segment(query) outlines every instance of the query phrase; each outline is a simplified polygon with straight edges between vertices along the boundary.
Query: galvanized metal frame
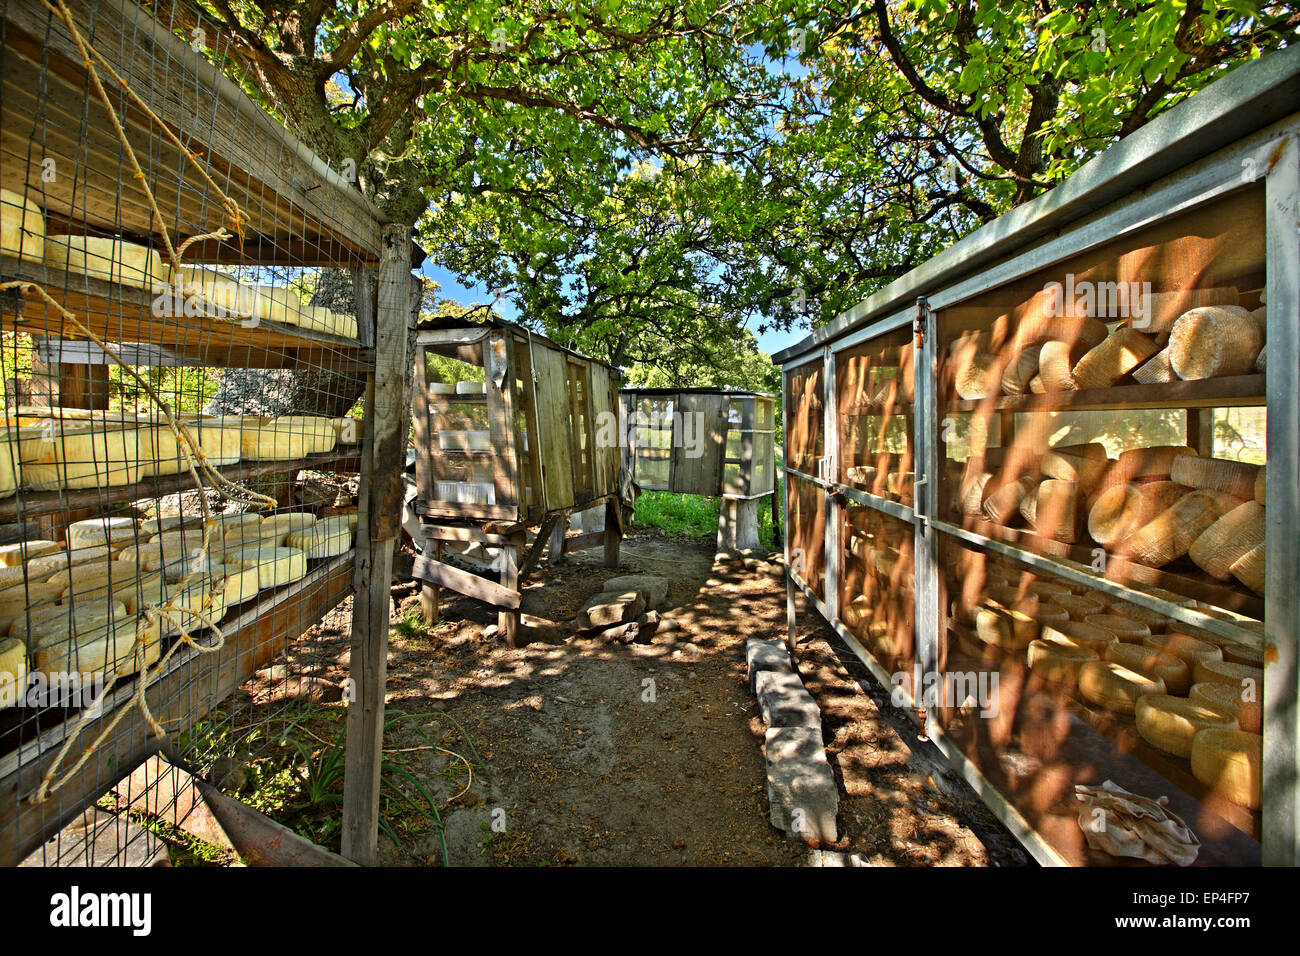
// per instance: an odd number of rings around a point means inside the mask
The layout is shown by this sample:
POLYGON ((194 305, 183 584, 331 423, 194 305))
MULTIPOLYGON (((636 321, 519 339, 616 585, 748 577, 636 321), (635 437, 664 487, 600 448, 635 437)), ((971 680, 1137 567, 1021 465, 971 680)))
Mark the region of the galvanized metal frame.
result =
MULTIPOLYGON (((913 523, 915 547, 915 684, 937 669, 938 626, 942 618, 938 590, 938 533, 1007 557, 1225 637, 1239 638, 1248 632, 1223 619, 1161 599, 996 540, 938 520, 937 375, 933 317, 935 312, 1245 187, 1263 176, 1266 190, 1268 337, 1272 373, 1267 380, 1268 514, 1266 624, 1267 647, 1262 830, 1262 860, 1267 865, 1300 865, 1300 705, 1300 657, 1295 640, 1300 628, 1300 395, 1295 374, 1300 366, 1300 115, 1287 116, 1262 129, 1241 132, 1235 142, 1218 142, 1216 153, 1187 155, 1185 118, 1175 109, 1162 124, 1179 132, 1183 163, 1162 166, 1163 180, 1141 184, 1138 199, 1117 209, 1109 191, 1093 189, 1093 211, 1061 222, 1062 235, 1003 258, 990 265, 987 250, 1016 245, 1007 235, 1019 214, 1027 223, 1044 221, 1044 210, 1010 213, 997 236, 985 236, 975 272, 943 266, 928 283, 925 267, 841 316, 835 323, 774 357, 782 366, 782 408, 788 408, 788 373, 824 352, 824 477, 786 471, 855 502, 913 523), (906 325, 911 313, 897 310, 900 293, 895 287, 920 294, 921 332, 914 395, 914 504, 911 508, 839 483, 835 374, 835 354, 906 325)), ((803 580, 787 572, 787 610, 792 648, 796 584, 883 685, 890 686, 891 677, 838 619, 838 506, 827 493, 826 601, 819 600, 803 580)), ((1052 865, 1064 862, 936 725, 925 729, 984 800, 1041 863, 1052 865)), ((1273 66, 1294 86, 1300 49, 1273 66)), ((787 569, 790 560, 788 490, 784 499, 787 569)), ((789 449, 789 416, 784 420, 784 448, 789 449)), ((1046 203, 1070 183, 1035 202, 1046 203)), ((1127 155, 1127 165, 1142 165, 1127 155)))

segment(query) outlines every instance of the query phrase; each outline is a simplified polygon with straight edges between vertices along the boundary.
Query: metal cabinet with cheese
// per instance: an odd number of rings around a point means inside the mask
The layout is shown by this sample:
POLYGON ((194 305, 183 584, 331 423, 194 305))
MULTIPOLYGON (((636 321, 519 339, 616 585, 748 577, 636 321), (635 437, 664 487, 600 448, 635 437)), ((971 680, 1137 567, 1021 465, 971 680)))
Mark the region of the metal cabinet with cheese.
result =
POLYGON ((800 588, 881 681, 892 685, 924 729, 1040 861, 1076 865, 1115 863, 1122 848, 1086 828, 1086 815, 1107 779, 1133 796, 1103 798, 1155 802, 1189 840, 1165 862, 1241 865, 1300 861, 1295 799, 1298 601, 1297 501, 1300 398, 1295 376, 1268 372, 1293 365, 1300 350, 1300 238, 1297 234, 1300 114, 1300 51, 1290 50, 1241 67, 1097 157, 1052 191, 985 226, 783 353, 791 596, 800 588))

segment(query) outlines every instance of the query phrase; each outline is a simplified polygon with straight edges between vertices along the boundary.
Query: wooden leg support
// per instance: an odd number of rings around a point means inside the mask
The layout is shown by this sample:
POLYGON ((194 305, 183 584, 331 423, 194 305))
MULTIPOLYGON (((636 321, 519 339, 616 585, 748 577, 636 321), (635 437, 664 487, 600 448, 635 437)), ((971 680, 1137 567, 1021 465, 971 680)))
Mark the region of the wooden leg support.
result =
MULTIPOLYGON (((514 544, 502 546, 502 568, 500 582, 501 586, 516 592, 519 587, 518 560, 519 556, 519 546, 514 544)), ((518 647, 520 623, 520 613, 518 609, 501 609, 498 613, 498 628, 509 647, 518 647)))
POLYGON ((619 563, 619 555, 622 532, 622 519, 620 506, 617 498, 609 498, 606 503, 605 509, 604 542, 604 565, 609 568, 617 568, 619 563))
POLYGON ((568 514, 564 513, 559 516, 550 533, 549 544, 549 558, 552 563, 556 564, 563 563, 565 535, 568 524, 568 514))
MULTIPOLYGON (((439 622, 440 610, 440 586, 429 583, 423 583, 420 594, 420 603, 423 621, 427 625, 433 625, 439 622)), ((435 559, 441 561, 443 548, 441 540, 435 543, 426 538, 425 545, 425 553, 433 542, 435 559)))

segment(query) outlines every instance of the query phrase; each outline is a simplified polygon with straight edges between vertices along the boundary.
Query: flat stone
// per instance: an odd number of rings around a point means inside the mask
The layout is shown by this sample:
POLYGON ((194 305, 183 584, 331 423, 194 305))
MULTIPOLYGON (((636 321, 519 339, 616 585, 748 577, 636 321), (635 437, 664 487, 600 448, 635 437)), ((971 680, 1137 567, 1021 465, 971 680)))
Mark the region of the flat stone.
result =
POLYGON ((612 643, 630 644, 636 642, 639 638, 639 625, 633 621, 602 631, 599 636, 607 642, 612 643))
POLYGON ((642 574, 616 576, 606 582, 603 588, 603 592, 620 592, 635 591, 641 594, 647 609, 655 609, 662 606, 667 597, 670 585, 669 579, 658 575, 642 574))
POLYGON ((746 641, 746 659, 749 683, 751 693, 757 692, 755 681, 759 671, 777 671, 787 673, 794 673, 787 648, 781 642, 751 638, 746 641))
POLYGON ((765 746, 770 820, 775 827, 798 839, 813 845, 827 845, 837 841, 838 794, 832 770, 826 757, 820 729, 799 727, 774 727, 765 732, 765 746))
POLYGON ((775 670, 758 671, 754 682, 756 695, 763 718, 768 727, 799 727, 816 729, 819 733, 821 728, 820 711, 815 701, 805 688, 797 674, 775 670))
POLYGON ((633 621, 646 610, 645 600, 638 591, 628 591, 623 593, 603 592, 592 597, 580 608, 576 618, 576 625, 581 630, 602 629, 612 627, 629 621, 633 621))
POLYGON ((649 610, 638 617, 636 621, 638 629, 638 634, 636 639, 638 643, 648 643, 659 628, 662 619, 656 610, 649 610))

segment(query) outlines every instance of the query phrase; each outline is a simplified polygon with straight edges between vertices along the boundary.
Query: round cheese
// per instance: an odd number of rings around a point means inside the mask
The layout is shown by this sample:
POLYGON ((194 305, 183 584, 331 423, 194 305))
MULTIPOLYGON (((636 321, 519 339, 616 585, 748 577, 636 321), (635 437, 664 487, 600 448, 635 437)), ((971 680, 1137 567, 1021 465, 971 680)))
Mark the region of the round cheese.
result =
POLYGON ((332 557, 346 553, 353 545, 353 530, 349 523, 327 519, 305 530, 289 533, 286 540, 288 547, 302 549, 309 559, 332 557))
POLYGON ((290 548, 272 548, 268 549, 249 549, 227 552, 225 564, 236 571, 256 567, 259 577, 259 588, 264 589, 282 586, 302 578, 307 574, 307 560, 304 551, 290 548))
POLYGON ((1233 716, 1204 704, 1172 695, 1147 695, 1139 698, 1135 705, 1135 720, 1139 735, 1155 748, 1178 757, 1187 758, 1191 752, 1194 735, 1205 729, 1237 730, 1237 721, 1233 716))
POLYGON ((1185 661, 1142 644, 1129 644, 1117 642, 1107 647, 1106 658, 1131 670, 1162 682, 1170 696, 1184 696, 1191 687, 1191 669, 1185 661))
POLYGON ((43 260, 46 234, 44 217, 40 207, 24 195, 5 189, 0 189, 0 253, 6 256, 39 262, 43 260))
POLYGON ((46 236, 44 255, 45 262, 53 267, 130 287, 152 290, 167 283, 167 273, 159 253, 146 247, 116 239, 73 235, 46 236))
POLYGON ((1041 635, 1042 639, 1063 643, 1070 643, 1095 651, 1100 657, 1108 646, 1115 641, 1113 634, 1101 628, 1081 622, 1070 621, 1064 624, 1043 627, 1041 635))
POLYGON ((1189 699, 1234 716, 1240 730, 1259 734, 1262 730, 1263 707, 1257 691, 1248 695, 1243 689, 1225 683, 1205 682, 1192 684, 1189 694, 1189 699))
MULTIPOLYGON (((81 673, 83 681, 92 680, 101 675, 108 681, 133 675, 139 671, 139 662, 136 652, 137 621, 129 618, 111 626, 99 635, 75 644, 65 641, 48 644, 36 651, 36 668, 50 677, 67 673, 81 673)), ((161 655, 161 640, 155 635, 144 635, 142 639, 144 652, 144 665, 148 667, 157 662, 161 655)))
POLYGON ((1252 371, 1255 360, 1264 343, 1264 336, 1258 324, 1244 310, 1240 314, 1217 306, 1207 306, 1189 310, 1177 319, 1170 334, 1169 345, 1171 366, 1182 380, 1200 380, 1212 377, 1242 375, 1252 371))
POLYGON ((1081 695, 1088 701, 1118 713, 1133 714, 1137 698, 1150 694, 1164 694, 1166 689, 1162 681, 1139 673, 1113 661, 1092 661, 1081 665, 1079 676, 1079 687, 1081 695))
POLYGON ((30 559, 60 551, 62 547, 57 541, 38 539, 33 539, 6 545, 0 547, 0 566, 13 567, 24 565, 30 559))
POLYGON ((1084 622, 1109 633, 1115 640, 1127 643, 1139 644, 1151 635, 1149 627, 1145 624, 1127 617, 1110 614, 1087 615, 1084 622))
POLYGON ((1244 731, 1221 729, 1203 729, 1196 734, 1192 742, 1190 758, 1193 775, 1218 795, 1250 809, 1260 809, 1262 782, 1262 736, 1244 731))
POLYGON ((73 549, 83 548, 115 543, 124 545, 135 542, 137 536, 136 521, 131 517, 111 517, 80 520, 69 525, 66 534, 68 545, 73 549))
POLYGON ((15 705, 25 690, 28 672, 27 661, 27 648, 23 642, 14 638, 0 638, 0 710, 15 705))
POLYGON ((1041 638, 1030 642, 1027 652, 1027 662, 1030 669, 1045 679, 1055 683, 1070 685, 1076 684, 1079 676, 1080 669, 1084 663, 1098 660, 1097 651, 1071 642, 1050 640, 1041 638))
POLYGON ((1241 688, 1253 688, 1257 694, 1263 687, 1263 669, 1245 664, 1225 661, 1201 660, 1194 665, 1193 676, 1195 683, 1214 682, 1226 684, 1241 688))
POLYGON ((1173 632, 1164 634, 1151 635, 1144 639, 1143 644, 1160 652, 1174 656, 1184 661, 1191 669, 1200 661, 1217 661, 1222 659, 1222 652, 1217 645, 1182 634, 1173 632))

